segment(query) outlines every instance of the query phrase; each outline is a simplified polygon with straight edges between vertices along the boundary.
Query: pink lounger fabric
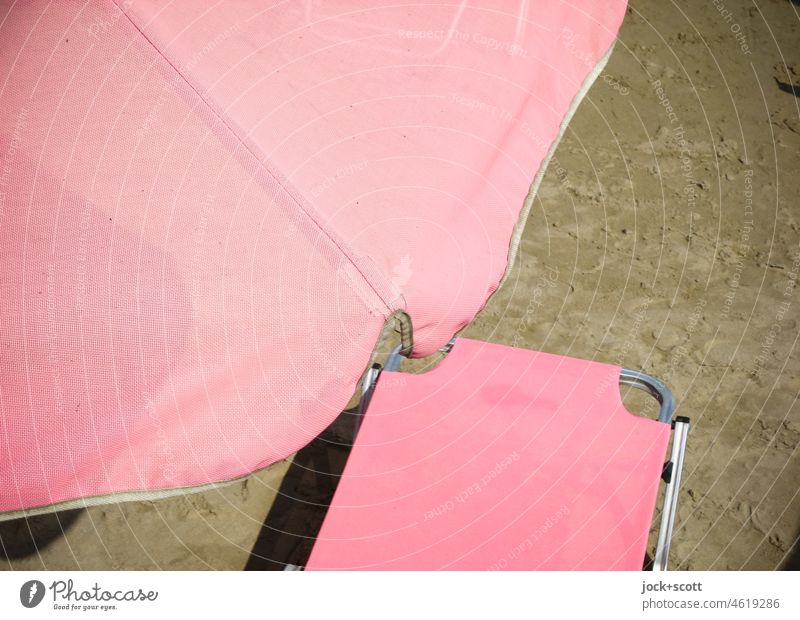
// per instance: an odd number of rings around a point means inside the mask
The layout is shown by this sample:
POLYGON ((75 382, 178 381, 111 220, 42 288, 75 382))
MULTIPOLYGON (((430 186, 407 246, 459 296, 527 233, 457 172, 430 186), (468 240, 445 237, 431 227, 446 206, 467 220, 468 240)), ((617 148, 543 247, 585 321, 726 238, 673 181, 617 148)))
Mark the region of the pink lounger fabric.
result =
POLYGON ((195 486, 239 477, 291 454, 326 427, 348 401, 391 312, 405 310, 414 324, 415 354, 424 356, 443 344, 478 312, 506 270, 510 240, 527 192, 578 90, 613 43, 625 9, 625 1, 392 2, 120 1, 57 1, 0 4, 0 512, 39 507, 85 497, 195 486))
POLYGON ((670 432, 670 425, 628 413, 620 402, 619 367, 458 338, 449 355, 431 372, 417 375, 382 373, 306 569, 485 570, 641 570, 670 432))

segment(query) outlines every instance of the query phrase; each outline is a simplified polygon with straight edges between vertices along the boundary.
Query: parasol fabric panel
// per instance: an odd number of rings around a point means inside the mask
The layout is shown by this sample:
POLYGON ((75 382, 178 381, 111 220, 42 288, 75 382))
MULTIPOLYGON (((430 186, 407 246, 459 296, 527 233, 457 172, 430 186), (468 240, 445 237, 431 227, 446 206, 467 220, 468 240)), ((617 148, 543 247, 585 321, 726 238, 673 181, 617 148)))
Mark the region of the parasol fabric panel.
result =
POLYGON ((0 11, 0 506, 5 516, 83 498, 106 498, 140 492, 152 495, 236 478, 288 456, 315 436, 347 405, 385 321, 392 312, 405 309, 414 324, 415 352, 423 356, 441 345, 477 314, 506 271, 510 244, 531 180, 542 165, 577 94, 611 46, 624 12, 625 2, 485 2, 475 4, 356 2, 262 4, 257 2, 65 2, 4 3, 0 11))
POLYGON ((317 218, 373 263, 398 296, 391 304, 406 309, 413 321, 415 355, 431 354, 474 317, 498 284, 507 267, 510 238, 532 180, 557 137, 560 125, 587 77, 613 44, 627 4, 623 1, 570 0, 445 2, 293 2, 262 5, 251 1, 215 2, 210 0, 166 3, 150 0, 122 5, 136 25, 261 159, 283 172, 304 194, 317 218))

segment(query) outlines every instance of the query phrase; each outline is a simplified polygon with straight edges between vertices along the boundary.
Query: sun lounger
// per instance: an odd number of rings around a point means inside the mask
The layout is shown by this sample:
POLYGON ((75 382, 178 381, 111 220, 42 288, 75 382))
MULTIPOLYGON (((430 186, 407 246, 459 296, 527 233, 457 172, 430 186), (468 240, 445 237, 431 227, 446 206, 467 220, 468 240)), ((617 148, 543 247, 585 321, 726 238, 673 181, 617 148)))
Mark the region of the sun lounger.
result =
MULTIPOLYGON (((606 364, 458 338, 443 361, 430 373, 408 374, 374 368, 367 378, 363 419, 350 456, 306 569, 641 570, 644 562, 660 480, 667 481, 654 569, 666 569, 689 421, 683 416, 672 421, 674 404, 667 386, 647 375, 606 364), (661 401, 657 420, 634 415, 624 409, 619 386, 641 387, 661 401), (664 464, 672 426, 675 430, 672 453, 664 464)), ((399 357, 393 355, 386 367, 396 368, 399 357)))

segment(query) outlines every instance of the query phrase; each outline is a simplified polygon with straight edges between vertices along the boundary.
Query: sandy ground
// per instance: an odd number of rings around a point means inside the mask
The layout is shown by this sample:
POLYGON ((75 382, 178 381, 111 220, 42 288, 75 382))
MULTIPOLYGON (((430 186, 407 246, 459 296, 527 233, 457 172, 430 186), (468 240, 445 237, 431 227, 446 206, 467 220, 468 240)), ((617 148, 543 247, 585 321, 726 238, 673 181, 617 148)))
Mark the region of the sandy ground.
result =
MULTIPOLYGON (((797 349, 800 291, 793 286, 800 267, 800 208, 800 98, 800 25, 800 7, 796 0, 734 0, 682 3, 633 0, 612 58, 575 117, 547 172, 524 234, 520 254, 508 281, 466 332, 471 337, 640 368, 662 377, 674 390, 682 413, 693 420, 672 561, 680 569, 770 569, 795 566, 800 514, 800 405, 800 360, 797 349)), ((0 567, 18 569, 146 569, 244 568, 254 545, 263 559, 249 559, 250 568, 276 568, 275 560, 301 560, 332 486, 306 466, 324 452, 334 468, 344 460, 343 451, 327 448, 299 455, 294 475, 284 477, 291 464, 284 462, 220 490, 169 500, 108 506, 0 525, 0 535, 7 558, 0 567), (261 524, 270 511, 269 529, 261 524)), ((331 429, 329 436, 348 435, 346 417, 331 429)))

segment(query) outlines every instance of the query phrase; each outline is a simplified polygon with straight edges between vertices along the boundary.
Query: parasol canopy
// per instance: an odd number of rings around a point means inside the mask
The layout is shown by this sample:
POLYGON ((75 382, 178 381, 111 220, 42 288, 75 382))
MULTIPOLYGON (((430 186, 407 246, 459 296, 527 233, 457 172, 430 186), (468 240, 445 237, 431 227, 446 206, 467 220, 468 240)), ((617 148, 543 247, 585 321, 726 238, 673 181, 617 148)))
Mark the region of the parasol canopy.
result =
POLYGON ((530 199, 531 181, 537 179, 574 108, 606 61, 625 11, 625 0, 418 2, 398 0, 371 2, 142 1, 1 3, 0 20, 0 509, 7 518, 40 508, 158 496, 240 477, 286 457, 310 441, 338 415, 352 395, 387 319, 403 312, 413 326, 414 355, 424 356, 438 349, 475 316, 501 281, 513 254, 530 199))

